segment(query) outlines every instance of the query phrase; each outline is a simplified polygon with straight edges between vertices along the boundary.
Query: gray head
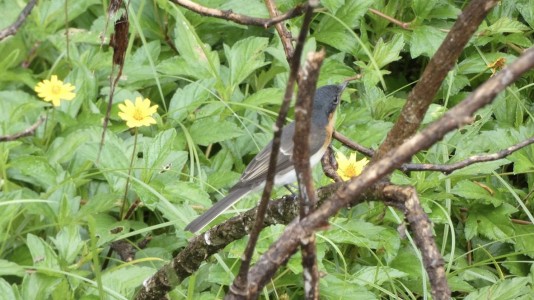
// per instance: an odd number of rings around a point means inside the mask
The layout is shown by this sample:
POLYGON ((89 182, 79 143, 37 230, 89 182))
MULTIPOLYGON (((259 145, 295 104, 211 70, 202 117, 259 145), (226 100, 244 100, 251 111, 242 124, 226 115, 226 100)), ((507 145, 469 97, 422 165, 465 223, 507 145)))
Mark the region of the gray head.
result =
POLYGON ((314 122, 327 123, 335 111, 340 102, 341 95, 346 86, 347 86, 348 82, 345 82, 339 85, 329 85, 323 86, 317 89, 315 94, 313 106, 313 114, 312 118, 314 122))

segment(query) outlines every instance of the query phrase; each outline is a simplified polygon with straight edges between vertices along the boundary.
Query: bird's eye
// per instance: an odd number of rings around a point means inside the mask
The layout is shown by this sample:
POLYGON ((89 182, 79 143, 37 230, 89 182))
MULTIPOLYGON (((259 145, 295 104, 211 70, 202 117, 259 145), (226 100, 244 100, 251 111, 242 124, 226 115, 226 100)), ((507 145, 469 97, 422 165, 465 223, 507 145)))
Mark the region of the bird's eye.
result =
POLYGON ((339 98, 340 97, 336 96, 333 102, 333 104, 336 104, 336 106, 339 102, 339 98))

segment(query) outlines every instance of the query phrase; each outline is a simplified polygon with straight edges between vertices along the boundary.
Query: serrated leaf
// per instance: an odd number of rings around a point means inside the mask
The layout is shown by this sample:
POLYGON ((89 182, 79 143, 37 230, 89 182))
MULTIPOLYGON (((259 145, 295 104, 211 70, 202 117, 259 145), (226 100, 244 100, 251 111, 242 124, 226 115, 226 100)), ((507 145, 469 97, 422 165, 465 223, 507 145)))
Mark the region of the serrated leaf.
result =
POLYGON ((173 199, 177 203, 192 203, 201 204, 207 207, 211 206, 210 198, 208 193, 203 190, 198 184, 190 182, 184 182, 176 181, 176 182, 165 187, 165 192, 169 199, 173 199))
POLYGON ((513 226, 516 234, 515 239, 514 237, 515 242, 514 246, 517 252, 528 256, 534 259, 534 225, 520 225, 514 224, 513 226))
POLYGON ((499 160, 487 162, 473 164, 466 167, 453 172, 450 176, 462 176, 471 175, 490 174, 497 169, 502 166, 510 163, 510 161, 506 159, 499 159, 499 160))
POLYGON ((227 0, 222 2, 221 6, 220 4, 220 9, 225 10, 230 10, 234 12, 249 15, 254 17, 269 18, 269 13, 266 8, 263 2, 259 1, 241 0, 227 0))
POLYGON ((534 0, 526 0, 524 1, 520 1, 524 3, 517 3, 516 5, 519 12, 530 26, 534 28, 534 0))
POLYGON ((0 259, 0 276, 12 275, 20 277, 23 277, 25 273, 25 269, 17 264, 8 260, 0 259))
POLYGON ((264 88, 244 99, 244 103, 250 104, 256 106, 261 106, 267 104, 281 104, 283 98, 283 94, 284 94, 282 90, 277 88, 264 88))
POLYGON ((155 270, 154 268, 135 266, 130 265, 122 268, 115 268, 110 271, 105 272, 102 276, 102 282, 109 288, 115 291, 119 294, 124 296, 128 299, 131 299, 136 287, 140 286, 148 277, 154 274, 155 270))
POLYGON ((502 280, 492 285, 484 287, 476 291, 471 293, 464 298, 466 300, 491 299, 508 300, 514 300, 527 295, 531 295, 532 291, 529 285, 531 281, 530 277, 519 277, 515 278, 502 280))
POLYGON ((58 259, 56 254, 50 245, 40 238, 32 234, 28 234, 26 239, 28 247, 32 256, 33 261, 35 266, 40 266, 52 269, 58 270, 60 269, 58 259))
POLYGON ((153 174, 161 169, 165 165, 165 161, 170 154, 173 148, 174 139, 176 138, 176 130, 172 128, 159 133, 152 139, 146 144, 145 142, 145 148, 143 152, 142 169, 142 173, 141 177, 144 182, 149 182, 153 174))
POLYGON ((209 78, 218 78, 220 65, 219 58, 216 52, 210 49, 209 45, 204 44, 196 33, 194 28, 191 24, 185 17, 179 9, 174 9, 173 12, 176 19, 176 24, 174 32, 176 38, 174 44, 183 58, 182 63, 192 71, 188 73, 198 79, 209 78))
POLYGON ((483 34, 491 34, 514 33, 520 33, 529 30, 529 27, 520 22, 516 20, 511 19, 507 17, 502 17, 483 31, 483 34))
POLYGON ((0 276, 0 299, 3 300, 13 300, 18 299, 15 295, 14 291, 15 287, 11 287, 11 285, 6 281, 2 278, 0 276))
POLYGON ((416 27, 413 31, 411 38, 410 49, 411 57, 414 58, 419 57, 421 54, 428 57, 432 57, 439 47, 445 38, 446 34, 436 28, 425 25, 416 27))
POLYGON ((81 250, 84 246, 84 242, 82 240, 79 232, 80 228, 74 225, 72 226, 63 227, 58 233, 55 238, 51 238, 55 245, 62 260, 69 264, 73 263, 76 258, 81 250))
POLYGON ((469 180, 462 180, 455 185, 451 191, 451 193, 466 199, 468 203, 472 203, 471 199, 472 200, 483 200, 483 203, 487 204, 491 204, 498 207, 503 201, 492 196, 490 192, 479 185, 469 180))
POLYGON ((475 205, 470 208, 466 222, 465 231, 466 239, 468 240, 472 239, 475 235, 481 235, 495 241, 503 240, 507 240, 513 237, 514 231, 510 218, 510 214, 518 210, 505 203, 498 207, 475 205))
POLYGON ((251 74, 255 70, 267 64, 265 60, 264 52, 268 44, 268 38, 250 37, 235 43, 231 48, 224 44, 224 51, 228 62, 230 74, 230 81, 231 89, 229 95, 233 93, 233 90, 251 74))
POLYGON ((339 228, 328 232, 327 238, 337 243, 343 243, 356 245, 362 247, 373 249, 385 248, 388 260, 394 258, 400 246, 400 240, 398 234, 390 229, 385 227, 374 225, 370 223, 355 219, 349 219, 344 222, 340 222, 337 224, 339 228))
POLYGON ((176 121, 183 121, 187 116, 210 98, 210 89, 213 85, 213 80, 200 80, 189 84, 182 88, 177 89, 170 101, 168 113, 170 118, 176 121))
POLYGON ((386 42, 381 38, 378 41, 373 52, 373 56, 378 66, 381 68, 385 66, 394 61, 401 59, 400 52, 404 46, 404 37, 400 34, 396 34, 392 39, 386 42))
POLYGON ((413 3, 412 7, 415 15, 420 19, 425 19, 427 16, 432 10, 437 3, 437 0, 414 0, 413 3))
POLYGON ((353 283, 346 280, 346 278, 340 279, 331 274, 327 274, 326 276, 322 278, 319 282, 320 286, 321 296, 327 299, 352 299, 356 294, 358 300, 376 300, 377 298, 375 294, 368 290, 362 285, 353 283))
POLYGON ((384 266, 377 266, 379 267, 371 266, 361 268, 355 273, 350 280, 352 282, 359 285, 372 285, 376 284, 380 285, 386 282, 391 281, 395 279, 407 277, 408 274, 399 270, 390 267, 384 266))
POLYGON ((360 19, 367 12, 369 8, 375 1, 369 0, 360 1, 348 0, 350 1, 345 1, 345 3, 335 11, 334 15, 338 20, 328 17, 323 18, 317 27, 316 30, 320 32, 334 32, 345 28, 340 22, 346 24, 348 27, 353 28, 357 26, 360 19))
POLYGON ((366 0, 362 1, 345 1, 345 4, 338 8, 334 14, 336 18, 332 18, 328 16, 324 16, 316 28, 313 36, 317 39, 317 41, 325 43, 335 48, 345 52, 354 52, 356 49, 356 42, 351 33, 349 33, 343 24, 344 24, 350 28, 356 28, 360 20, 374 2, 371 0, 366 0))
POLYGON ((56 179, 58 175, 56 171, 49 163, 47 158, 33 155, 35 156, 25 156, 17 158, 10 162, 8 173, 12 177, 32 184, 36 184, 45 189, 46 189, 56 184, 56 179))
POLYGON ((231 139, 242 135, 242 130, 234 123, 229 121, 217 120, 213 118, 205 118, 196 120, 193 124, 190 129, 190 133, 195 143, 204 146, 215 143, 231 139))

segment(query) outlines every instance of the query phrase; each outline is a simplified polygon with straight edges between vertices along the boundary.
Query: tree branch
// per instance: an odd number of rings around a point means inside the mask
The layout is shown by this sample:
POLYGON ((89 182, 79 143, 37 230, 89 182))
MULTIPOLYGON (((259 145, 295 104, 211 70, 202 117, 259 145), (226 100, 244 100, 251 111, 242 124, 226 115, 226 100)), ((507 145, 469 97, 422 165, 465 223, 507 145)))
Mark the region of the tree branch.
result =
MULTIPOLYGON (((295 170, 297 175, 300 200, 300 219, 306 217, 315 206, 317 201, 316 199, 310 163, 310 156, 312 155, 309 151, 310 137, 311 115, 319 71, 326 53, 324 50, 317 52, 313 52, 309 54, 305 65, 302 69, 300 75, 299 89, 295 109, 295 132, 293 138, 295 147, 293 148, 295 170)), ((305 299, 319 299, 319 276, 316 257, 316 251, 315 234, 312 234, 301 241, 302 263, 303 267, 305 294, 305 299)))
POLYGON ((314 231, 322 228, 327 219, 356 199, 368 188, 390 173, 417 152, 428 148, 443 138, 445 134, 470 122, 475 111, 491 102, 495 96, 513 82, 522 74, 534 66, 534 48, 530 48, 513 63, 491 78, 471 93, 469 97, 446 113, 442 118, 430 125, 425 129, 404 142, 397 148, 388 152, 384 157, 368 167, 361 175, 352 179, 348 185, 342 187, 321 206, 304 219, 299 222, 294 221, 288 225, 280 237, 260 258, 257 263, 249 272, 249 282, 254 285, 255 290, 261 290, 266 283, 265 279, 275 272, 297 249, 300 238, 306 237, 314 231))
POLYGON ((444 267, 444 262, 433 237, 433 226, 427 215, 422 208, 415 188, 410 186, 401 186, 389 185, 384 187, 383 191, 386 204, 392 205, 399 208, 404 211, 405 217, 408 222, 416 244, 423 258, 424 267, 428 274, 432 289, 432 299, 450 299, 450 290, 447 283, 446 273, 444 267))
POLYGON ((1 136, 0 137, 0 142, 2 142, 13 141, 22 137, 28 136, 34 134, 35 130, 43 123, 46 118, 42 117, 38 117, 40 118, 33 124, 29 127, 22 131, 11 135, 1 136))
POLYGON ((260 202, 258 208, 255 225, 250 233, 249 239, 243 255, 239 272, 234 281, 226 297, 228 299, 241 299, 245 297, 251 297, 247 294, 249 290, 247 280, 250 263, 259 234, 262 228, 263 220, 269 199, 272 191, 276 169, 277 158, 280 147, 282 130, 287 114, 293 93, 294 85, 296 81, 300 64, 300 60, 304 46, 305 41, 312 18, 313 14, 313 6, 307 4, 304 16, 303 24, 300 31, 295 50, 294 55, 290 63, 291 67, 284 97, 277 120, 276 120, 273 140, 266 181, 260 202))
POLYGON ((469 4, 458 18, 443 42, 425 69, 421 78, 409 94, 407 101, 401 112, 399 118, 375 154, 372 160, 373 161, 383 158, 386 153, 395 148, 415 133, 420 126, 426 112, 438 90, 449 71, 453 66, 467 43, 471 37, 475 32, 491 8, 497 4, 498 0, 473 0, 469 4))
POLYGON ((307 5, 299 5, 285 13, 269 19, 267 18, 257 18, 235 13, 230 10, 220 10, 206 7, 188 0, 168 0, 174 3, 197 13, 201 15, 223 19, 234 22, 238 24, 247 25, 260 26, 267 28, 276 24, 295 17, 303 14, 307 8, 307 5))
POLYGON ((0 41, 4 39, 9 36, 14 35, 22 25, 31 12, 37 1, 38 0, 30 0, 20 14, 15 22, 11 25, 0 31, 0 41))
MULTIPOLYGON (((288 62, 290 62, 293 55, 294 50, 292 42, 292 38, 291 34, 282 22, 280 22, 275 24, 275 28, 281 40, 282 45, 284 49, 288 62)), ((278 17, 279 13, 276 8, 273 0, 265 0, 265 3, 271 17, 272 18, 278 17)))

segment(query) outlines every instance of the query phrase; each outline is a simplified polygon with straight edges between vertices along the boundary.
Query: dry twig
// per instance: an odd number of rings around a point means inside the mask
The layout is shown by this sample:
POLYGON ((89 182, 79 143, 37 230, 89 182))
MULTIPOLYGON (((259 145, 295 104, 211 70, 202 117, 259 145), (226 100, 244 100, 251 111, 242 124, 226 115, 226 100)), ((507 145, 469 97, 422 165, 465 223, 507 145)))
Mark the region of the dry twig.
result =
POLYGON ((0 31, 0 41, 11 35, 15 35, 18 30, 22 25, 31 12, 37 1, 38 0, 30 0, 20 14, 16 21, 11 25, 7 27, 0 31))

